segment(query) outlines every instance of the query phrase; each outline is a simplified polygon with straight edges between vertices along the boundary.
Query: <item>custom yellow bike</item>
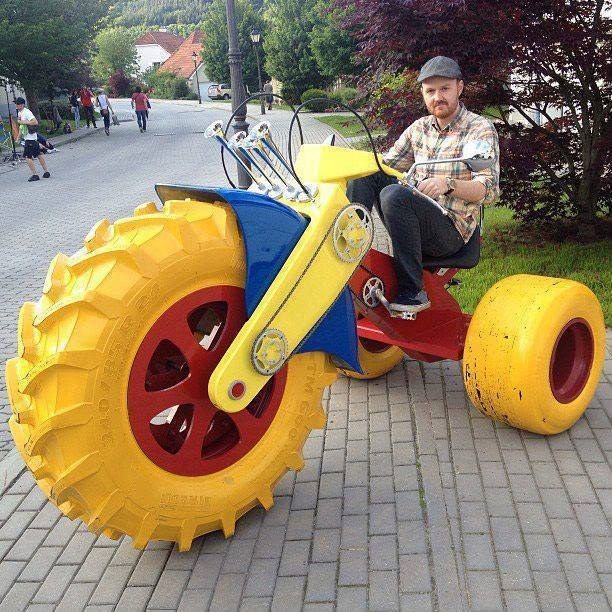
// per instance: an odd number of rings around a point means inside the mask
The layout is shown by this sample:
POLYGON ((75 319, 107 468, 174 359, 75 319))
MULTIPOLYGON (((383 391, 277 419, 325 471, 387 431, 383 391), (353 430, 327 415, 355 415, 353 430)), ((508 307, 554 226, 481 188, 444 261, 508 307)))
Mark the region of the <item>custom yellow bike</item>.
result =
MULTIPOLYGON (((83 248, 72 256, 58 254, 51 263, 39 302, 24 304, 19 315, 18 356, 8 361, 5 370, 13 413, 9 425, 21 455, 45 494, 69 517, 82 519, 91 530, 115 538, 127 533, 137 548, 152 540, 176 541, 181 550, 188 550, 194 538, 219 528, 230 537, 237 519, 255 506, 272 507, 274 487, 287 471, 303 468, 302 447, 311 430, 326 424, 320 397, 340 371, 357 378, 372 378, 388 372, 406 355, 419 360, 462 359, 466 389, 475 406, 490 417, 533 432, 553 435, 570 427, 586 409, 598 382, 604 354, 604 325, 600 305, 590 289, 569 280, 521 275, 504 279, 487 293, 472 316, 463 313, 448 290, 458 269, 476 266, 481 248, 478 231, 455 257, 424 260, 425 284, 432 308, 402 320, 386 307, 397 289, 391 257, 372 249, 373 223, 369 210, 346 199, 346 181, 387 168, 371 153, 322 144, 301 146, 294 169, 274 145, 266 122, 227 141, 220 121, 208 127, 207 135, 218 139, 252 176, 254 185, 248 190, 157 184, 161 206, 151 201, 137 207, 132 218, 97 222, 85 239, 83 248)), ((473 142, 458 163, 488 164, 486 148, 473 142)))

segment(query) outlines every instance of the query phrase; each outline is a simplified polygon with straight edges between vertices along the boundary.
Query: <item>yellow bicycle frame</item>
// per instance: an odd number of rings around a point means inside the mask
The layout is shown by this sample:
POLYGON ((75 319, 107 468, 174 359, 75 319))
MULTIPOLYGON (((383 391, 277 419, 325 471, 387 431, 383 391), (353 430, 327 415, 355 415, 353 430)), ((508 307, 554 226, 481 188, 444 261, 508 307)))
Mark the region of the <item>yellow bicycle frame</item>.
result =
MULTIPOLYGON (((270 375, 262 374, 254 367, 253 354, 255 343, 265 330, 280 331, 285 339, 285 350, 287 359, 333 304, 361 261, 345 262, 336 253, 332 229, 338 217, 349 203, 345 193, 348 180, 374 174, 379 168, 372 153, 325 145, 302 145, 296 164, 296 171, 301 181, 318 185, 318 193, 312 202, 283 202, 309 219, 309 224, 297 244, 254 312, 237 335, 211 376, 208 387, 210 399, 221 410, 232 413, 244 409, 269 380, 270 375), (231 392, 238 382, 242 393, 238 398, 231 392)), ((383 165, 385 172, 400 177, 401 173, 383 165)))

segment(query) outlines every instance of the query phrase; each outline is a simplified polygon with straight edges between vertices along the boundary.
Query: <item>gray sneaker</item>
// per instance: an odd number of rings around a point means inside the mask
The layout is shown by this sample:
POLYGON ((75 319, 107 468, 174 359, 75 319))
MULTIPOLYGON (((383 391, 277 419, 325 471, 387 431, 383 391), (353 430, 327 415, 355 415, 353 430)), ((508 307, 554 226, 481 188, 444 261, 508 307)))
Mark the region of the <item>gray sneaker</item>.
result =
POLYGON ((416 294, 400 293, 394 302, 390 304, 391 310, 402 312, 409 312, 414 313, 419 312, 432 306, 426 293, 423 289, 416 294))

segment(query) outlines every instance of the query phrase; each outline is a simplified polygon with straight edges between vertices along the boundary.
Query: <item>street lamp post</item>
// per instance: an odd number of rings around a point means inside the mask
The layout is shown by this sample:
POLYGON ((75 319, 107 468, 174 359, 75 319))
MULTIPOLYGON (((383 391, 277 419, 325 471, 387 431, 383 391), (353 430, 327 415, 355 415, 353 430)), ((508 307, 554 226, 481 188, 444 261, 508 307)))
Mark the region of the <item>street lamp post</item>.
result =
MULTIPOLYGON (((235 15, 234 0, 225 0, 229 43, 228 57, 230 70, 232 98, 232 111, 236 111, 240 106, 240 110, 235 116, 235 122, 233 126, 235 134, 241 131, 248 132, 249 125, 246 121, 246 117, 247 111, 246 104, 242 104, 245 100, 245 91, 242 72, 242 56, 238 42, 238 36, 235 15)), ((251 183, 251 179, 245 170, 238 163, 238 186, 243 189, 248 188, 251 183)))
MULTIPOLYGON (((250 37, 255 50, 257 64, 258 76, 258 80, 259 92, 263 91, 263 88, 260 65, 259 48, 261 38, 261 34, 259 30, 255 27, 253 27, 250 34, 250 37)), ((261 114, 264 115, 266 114, 265 107, 265 95, 260 96, 261 108, 261 114)))
POLYGON ((196 80, 197 87, 198 101, 200 105, 202 103, 201 96, 199 81, 198 71, 197 60, 198 54, 194 51, 193 50, 192 56, 194 64, 194 69, 196 80))

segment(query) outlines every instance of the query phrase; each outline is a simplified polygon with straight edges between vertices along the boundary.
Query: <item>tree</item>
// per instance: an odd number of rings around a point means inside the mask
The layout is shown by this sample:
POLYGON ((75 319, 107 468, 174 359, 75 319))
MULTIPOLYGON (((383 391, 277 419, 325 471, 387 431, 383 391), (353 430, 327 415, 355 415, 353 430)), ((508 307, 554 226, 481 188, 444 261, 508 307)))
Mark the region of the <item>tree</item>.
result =
POLYGON ((342 29, 339 24, 342 14, 329 8, 329 0, 317 0, 314 9, 314 22, 310 37, 310 46, 320 72, 323 76, 335 79, 340 76, 353 74, 357 69, 353 60, 356 49, 356 45, 354 39, 348 31, 342 29))
MULTIPOLYGON (((201 27, 202 31, 206 33, 202 54, 206 73, 212 81, 220 82, 230 82, 230 74, 228 56, 229 45, 226 15, 225 0, 213 0, 201 27)), ((250 0, 237 0, 235 5, 239 44, 242 55, 242 61, 244 81, 253 92, 258 90, 257 61, 250 37, 250 33, 253 26, 263 30, 263 21, 261 16, 254 10, 250 0)))
MULTIPOLYGON (((612 24, 609 1, 599 0, 452 0, 445 3, 422 0, 335 0, 339 9, 354 8, 343 21, 343 26, 355 29, 361 45, 360 56, 370 69, 368 78, 378 83, 384 73, 407 76, 433 55, 449 55, 459 61, 467 78, 468 100, 475 111, 494 104, 499 115, 498 128, 502 137, 503 200, 524 219, 573 217, 586 232, 596 224, 598 211, 609 211, 612 198, 612 171, 610 158, 612 94, 612 38, 609 34, 612 24), (510 120, 512 110, 521 120, 517 123, 510 120)), ((407 120, 420 112, 417 106, 395 92, 407 120)), ((388 109, 384 116, 395 115, 390 136, 395 136, 407 123, 398 120, 398 109, 388 109)), ((410 91, 410 78, 406 78, 405 93, 410 91)))
POLYGON ((126 26, 136 26, 140 25, 153 26, 166 26, 174 24, 189 24, 194 25, 200 22, 206 13, 210 0, 118 0, 114 4, 111 16, 117 25, 126 26))
POLYGON ((137 63, 137 53, 134 45, 135 39, 132 33, 125 29, 121 28, 109 28, 99 32, 95 38, 95 46, 97 50, 93 63, 93 75, 102 82, 106 82, 111 75, 119 71, 128 74, 132 74, 135 70, 137 63))
POLYGON ((273 0, 267 7, 264 14, 266 25, 266 33, 263 44, 266 55, 266 71, 283 83, 283 94, 292 102, 298 102, 302 93, 308 89, 323 87, 332 80, 319 72, 316 60, 310 45, 310 34, 316 21, 315 0, 273 0))
POLYGON ((58 88, 69 88, 75 86, 77 79, 83 80, 87 72, 89 46, 95 24, 107 11, 107 0, 3 0, 0 4, 0 74, 23 86, 32 112, 38 115, 38 94, 58 88))
POLYGON ((132 81, 122 70, 118 70, 108 78, 108 87, 112 95, 120 97, 124 97, 131 93, 132 81))

